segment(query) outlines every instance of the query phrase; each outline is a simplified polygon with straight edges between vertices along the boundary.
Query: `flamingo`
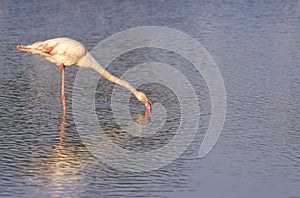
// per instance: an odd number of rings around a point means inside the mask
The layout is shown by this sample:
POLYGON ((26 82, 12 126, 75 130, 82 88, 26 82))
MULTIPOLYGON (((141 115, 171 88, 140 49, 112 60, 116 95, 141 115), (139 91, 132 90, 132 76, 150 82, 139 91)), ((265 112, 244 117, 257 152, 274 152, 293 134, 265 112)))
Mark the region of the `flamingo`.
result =
POLYGON ((16 48, 21 51, 28 52, 39 55, 46 58, 49 61, 58 65, 60 70, 62 74, 62 83, 61 94, 62 98, 63 110, 66 111, 66 101, 64 85, 65 71, 65 66, 71 66, 76 65, 80 67, 91 68, 96 71, 105 78, 110 81, 126 88, 135 95, 136 98, 145 105, 147 113, 150 110, 152 105, 145 94, 136 90, 132 85, 125 81, 118 78, 107 71, 101 66, 85 48, 84 45, 77 41, 69 38, 62 37, 60 38, 56 38, 34 43, 30 45, 17 45, 16 48))

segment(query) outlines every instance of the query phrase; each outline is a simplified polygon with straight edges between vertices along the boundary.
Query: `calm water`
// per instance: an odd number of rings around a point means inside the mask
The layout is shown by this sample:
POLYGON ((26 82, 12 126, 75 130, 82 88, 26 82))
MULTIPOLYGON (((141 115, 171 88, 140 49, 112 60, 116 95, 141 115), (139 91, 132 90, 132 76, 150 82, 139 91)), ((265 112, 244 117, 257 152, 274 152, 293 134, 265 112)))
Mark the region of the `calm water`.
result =
MULTIPOLYGON (((300 58, 300 1, 265 1, 238 3, 232 1, 211 3, 198 1, 192 2, 176 3, 169 1, 117 1, 109 2, 87 1, 0 1, 0 67, 0 105, 0 196, 9 197, 47 197, 51 196, 78 197, 207 197, 300 197, 300 173, 300 130, 300 76, 299 62, 300 58), (28 56, 15 49, 16 44, 24 44, 56 37, 66 36, 80 41, 90 50, 101 41, 113 34, 126 29, 145 25, 165 26, 183 31, 199 41, 206 48, 218 65, 223 77, 227 96, 227 113, 224 127, 218 142, 208 155, 201 160, 197 155, 210 119, 210 102, 209 93, 203 78, 196 72, 188 61, 176 54, 159 49, 139 49, 123 55, 117 59, 107 69, 119 77, 132 66, 151 61, 168 63, 184 74, 192 84, 198 94, 201 113, 198 132, 194 140, 185 153, 172 163, 157 170, 140 173, 129 173, 116 170, 94 157, 83 144, 76 129, 72 112, 72 93, 77 67, 67 68, 66 86, 67 94, 67 114, 63 121, 60 94, 61 75, 57 67, 37 56, 28 56)), ((177 102, 173 92, 158 83, 142 85, 140 89, 146 91, 153 102, 163 104, 167 110, 167 123, 159 134, 146 143, 137 141, 120 132, 111 112, 110 101, 113 85, 105 80, 101 79, 96 90, 96 107, 98 119, 108 137, 123 147, 152 149, 168 143, 176 131, 180 117, 180 109, 173 104, 177 102)), ((143 110, 140 104, 132 98, 130 108, 135 123, 143 119, 143 110)))

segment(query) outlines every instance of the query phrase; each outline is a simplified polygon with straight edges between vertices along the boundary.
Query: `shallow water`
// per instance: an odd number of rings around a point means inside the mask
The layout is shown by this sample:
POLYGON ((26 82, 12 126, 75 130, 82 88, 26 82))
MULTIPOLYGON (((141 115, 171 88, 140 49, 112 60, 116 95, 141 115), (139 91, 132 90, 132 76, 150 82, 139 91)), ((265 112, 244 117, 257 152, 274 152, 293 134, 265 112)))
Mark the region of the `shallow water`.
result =
MULTIPOLYGON (((1 1, 0 6, 0 64, 1 68, 0 79, 0 151, 0 196, 9 197, 89 196, 108 197, 192 197, 296 197, 300 195, 299 143, 300 91, 299 49, 300 43, 300 3, 296 1, 260 2, 238 3, 231 1, 214 3, 193 1, 177 3, 166 1, 116 1, 103 3, 96 1, 27 1, 1 1), (194 38, 206 48, 220 69, 226 89, 227 100, 226 119, 220 138, 209 154, 202 159, 198 157, 198 152, 209 123, 211 112, 209 91, 202 76, 196 71, 192 64, 179 55, 162 49, 143 48, 134 50, 118 57, 107 69, 119 77, 133 66, 147 62, 157 62, 169 64, 185 75, 194 88, 198 97, 200 116, 198 131, 192 143, 180 157, 173 162, 156 170, 137 173, 117 170, 95 157, 88 149, 82 140, 74 122, 72 102, 73 89, 78 67, 66 68, 67 111, 65 119, 62 113, 60 90, 61 76, 57 67, 38 56, 28 56, 14 49, 17 44, 25 44, 56 37, 70 37, 82 42, 89 51, 101 41, 113 34, 130 28, 148 25, 165 26, 182 31, 194 38)), ((136 130, 126 133, 121 130, 112 113, 111 101, 114 85, 102 78, 97 85, 95 106, 97 117, 105 135, 114 143, 123 148, 140 152, 153 150, 169 143, 175 135, 178 129, 181 116, 176 95, 168 88, 158 83, 146 83, 138 88, 146 92, 153 103, 163 105, 166 111, 166 122, 157 134, 143 134, 136 130)), ((143 106, 131 95, 129 108, 133 120, 121 120, 128 126, 146 126, 143 106)), ((153 124, 156 118, 155 107, 151 118, 153 124)))

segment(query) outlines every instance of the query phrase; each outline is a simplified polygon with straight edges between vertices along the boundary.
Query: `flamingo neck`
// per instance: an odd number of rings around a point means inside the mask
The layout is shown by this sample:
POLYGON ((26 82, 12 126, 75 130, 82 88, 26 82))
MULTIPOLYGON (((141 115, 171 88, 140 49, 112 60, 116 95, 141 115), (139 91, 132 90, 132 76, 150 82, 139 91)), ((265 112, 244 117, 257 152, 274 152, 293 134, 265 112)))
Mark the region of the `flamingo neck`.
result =
POLYGON ((128 89, 130 91, 131 91, 136 97, 139 92, 131 85, 127 82, 118 78, 110 73, 101 66, 88 51, 85 56, 78 61, 77 65, 81 67, 91 68, 98 72, 101 75, 108 80, 114 83, 124 87, 128 89))

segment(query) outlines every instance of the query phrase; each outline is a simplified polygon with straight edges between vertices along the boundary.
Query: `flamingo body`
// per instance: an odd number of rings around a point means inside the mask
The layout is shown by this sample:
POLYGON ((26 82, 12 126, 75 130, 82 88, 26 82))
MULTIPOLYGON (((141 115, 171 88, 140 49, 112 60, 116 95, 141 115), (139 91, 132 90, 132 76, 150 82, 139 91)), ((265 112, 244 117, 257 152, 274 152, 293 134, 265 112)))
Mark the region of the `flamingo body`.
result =
POLYGON ((57 64, 62 72, 62 98, 64 110, 66 109, 65 105, 64 84, 64 70, 65 66, 70 66, 77 65, 81 67, 85 67, 94 69, 104 77, 112 82, 117 84, 126 88, 134 94, 138 100, 146 105, 146 110, 150 110, 152 104, 144 93, 138 91, 132 86, 127 82, 118 78, 111 74, 102 67, 92 56, 85 48, 81 43, 72 39, 63 37, 61 38, 56 38, 44 41, 34 43, 30 45, 17 45, 17 49, 21 51, 29 52, 33 54, 37 54, 44 57, 49 61, 53 63, 57 64))
POLYGON ((76 64, 78 60, 80 60, 86 53, 85 47, 79 42, 71 39, 62 37, 63 38, 56 38, 40 42, 37 42, 31 45, 24 46, 20 45, 16 46, 18 50, 30 52, 34 54, 38 54, 44 57, 51 62, 56 64, 59 65, 63 64, 65 66, 71 66, 76 64))

